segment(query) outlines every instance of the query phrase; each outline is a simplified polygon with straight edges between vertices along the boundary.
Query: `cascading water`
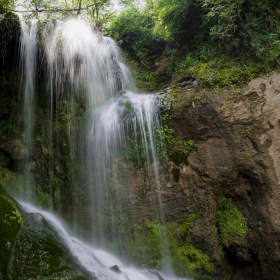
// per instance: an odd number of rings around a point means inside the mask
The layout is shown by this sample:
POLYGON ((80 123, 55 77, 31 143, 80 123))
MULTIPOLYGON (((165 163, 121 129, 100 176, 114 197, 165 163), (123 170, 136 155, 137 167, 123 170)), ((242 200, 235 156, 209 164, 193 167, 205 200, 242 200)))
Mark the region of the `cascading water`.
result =
POLYGON ((33 131, 34 123, 34 104, 35 88, 35 84, 37 57, 37 22, 33 20, 30 27, 23 21, 21 21, 22 32, 21 37, 21 51, 20 49, 21 57, 22 74, 21 83, 21 90, 23 94, 23 101, 24 131, 23 144, 25 145, 27 154, 25 157, 25 166, 26 170, 24 175, 25 177, 25 184, 24 189, 25 193, 25 197, 30 201, 34 195, 34 179, 30 174, 29 170, 30 170, 32 150, 33 131))
MULTIPOLYGON (((63 95, 68 94, 71 101, 79 95, 85 95, 88 111, 87 127, 85 141, 89 188, 89 193, 91 197, 91 204, 94 205, 93 224, 94 237, 100 242, 104 242, 104 223, 106 219, 104 215, 104 208, 110 208, 110 202, 108 203, 109 182, 111 179, 107 172, 108 168, 116 175, 119 171, 114 164, 115 157, 118 150, 124 147, 128 131, 135 131, 139 129, 141 136, 142 147, 147 165, 154 164, 154 176, 156 188, 160 188, 154 139, 154 130, 159 127, 158 115, 156 111, 156 96, 144 94, 140 95, 133 93, 135 87, 129 71, 122 61, 118 50, 114 41, 109 38, 105 38, 94 32, 86 22, 80 19, 72 19, 57 24, 50 34, 46 35, 46 50, 49 68, 50 99, 63 95), (67 93, 64 88, 68 88, 67 93)), ((161 199, 159 195, 154 201, 158 204, 158 210, 160 210, 161 199)), ((164 220, 163 213, 156 211, 161 219, 164 220)), ((75 149, 75 143, 72 143, 72 149, 75 149)), ((68 129, 71 130, 71 122, 68 129)), ((121 206, 121 201, 117 203, 121 206)))
MULTIPOLYGON (((114 256, 103 250, 91 246, 70 235, 62 224, 64 223, 61 221, 51 213, 44 211, 30 204, 24 202, 20 202, 24 210, 28 213, 35 213, 45 219, 57 233, 61 238, 62 241, 68 249, 84 268, 91 273, 92 277, 91 279, 106 280, 163 280, 162 276, 157 271, 151 270, 141 270, 133 267, 129 267, 114 256)), ((179 278, 164 276, 164 279, 169 280, 179 280, 179 278)))
MULTIPOLYGON (((135 93, 135 86, 129 70, 122 61, 120 54, 114 41, 93 31, 89 24, 80 18, 48 23, 43 34, 44 50, 48 68, 48 79, 46 91, 49 95, 50 113, 50 123, 57 121, 60 103, 64 104, 67 117, 68 137, 68 143, 72 157, 78 156, 85 165, 86 175, 83 179, 87 184, 87 188, 83 190, 90 201, 90 218, 89 227, 94 243, 105 248, 108 240, 108 232, 112 240, 123 240, 125 233, 116 230, 115 221, 121 219, 119 223, 125 225, 121 218, 127 210, 126 203, 122 202, 124 193, 133 195, 133 190, 131 184, 133 175, 129 172, 132 162, 126 158, 132 142, 136 147, 137 157, 136 161, 142 160, 145 166, 145 177, 151 193, 150 206, 153 211, 152 218, 160 223, 165 223, 161 194, 161 181, 158 163, 156 142, 160 142, 158 104, 156 95, 135 93), (78 101, 83 103, 87 116, 82 129, 77 133, 75 117, 75 105, 78 101), (124 176, 126 168, 129 173, 124 176)), ((131 270, 125 271, 116 259, 106 264, 102 260, 96 261, 97 256, 108 254, 100 251, 95 252, 76 239, 70 238, 59 226, 55 226, 63 239, 67 242, 71 251, 89 271, 94 272, 98 279, 159 279, 150 273, 131 270), (104 265, 108 267, 110 263, 119 265, 125 273, 117 277, 107 270, 102 272, 104 265)), ((23 68, 25 75, 25 100, 26 136, 30 144, 32 136, 33 103, 36 68, 36 31, 35 24, 29 29, 23 24, 22 46, 23 68)), ((73 197, 73 216, 80 220, 81 204, 78 195, 73 197)), ((168 242, 165 232, 159 232, 160 243, 168 242)), ((73 186, 77 185, 73 170, 72 175, 73 186)), ((167 249, 161 249, 162 256, 168 255, 167 249)), ((32 152, 31 145, 27 144, 30 155, 32 152)), ((49 126, 51 136, 53 133, 53 126, 49 126)), ((170 266, 167 261, 166 269, 171 270, 170 266)), ((52 143, 52 147, 60 144, 52 143)), ((26 182, 31 186, 30 180, 26 182)), ((73 193, 79 192, 74 189, 73 193)))

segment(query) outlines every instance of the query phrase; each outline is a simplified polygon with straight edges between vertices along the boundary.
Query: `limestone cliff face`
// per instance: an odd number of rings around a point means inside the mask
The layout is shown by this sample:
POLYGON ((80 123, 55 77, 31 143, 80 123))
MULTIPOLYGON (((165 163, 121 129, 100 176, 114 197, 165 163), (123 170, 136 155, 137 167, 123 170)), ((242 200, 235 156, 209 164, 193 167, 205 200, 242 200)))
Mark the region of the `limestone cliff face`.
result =
POLYGON ((280 279, 280 273, 280 153, 280 74, 274 73, 269 76, 254 80, 239 93, 233 93, 230 89, 226 89, 218 94, 209 94, 202 99, 198 107, 194 102, 191 106, 173 105, 182 108, 176 119, 171 120, 170 124, 182 139, 195 139, 199 145, 193 150, 188 158, 188 164, 179 164, 171 163, 169 190, 169 197, 180 196, 172 205, 169 200, 166 204, 172 214, 172 207, 178 208, 178 201, 184 205, 184 198, 188 213, 200 212, 199 218, 194 222, 191 230, 192 242, 210 256, 217 266, 224 273, 228 263, 231 268, 231 279, 280 279), (219 235, 217 221, 218 199, 222 197, 230 198, 232 202, 243 214, 246 218, 249 229, 244 241, 240 243, 233 240, 223 248, 224 254, 220 253, 219 235), (179 169, 179 180, 174 180, 171 170, 175 167, 179 169))

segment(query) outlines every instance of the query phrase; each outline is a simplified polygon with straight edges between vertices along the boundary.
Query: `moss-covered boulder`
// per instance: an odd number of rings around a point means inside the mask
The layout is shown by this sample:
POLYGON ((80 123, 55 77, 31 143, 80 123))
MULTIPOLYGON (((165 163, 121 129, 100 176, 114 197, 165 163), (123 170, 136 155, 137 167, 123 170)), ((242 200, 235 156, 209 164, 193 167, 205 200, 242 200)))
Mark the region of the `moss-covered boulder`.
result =
POLYGON ((18 205, 7 193, 3 186, 0 183, 0 257, 0 279, 6 279, 7 275, 7 269, 11 256, 11 252, 15 242, 18 233, 23 223, 23 217, 20 209, 18 205))
POLYGON ((77 279, 81 280, 86 279, 96 279, 81 266, 78 260, 72 254, 66 243, 55 228, 41 215, 37 213, 29 213, 23 210, 19 204, 11 197, 7 193, 3 186, 0 184, 0 276, 0 280, 5 279, 11 280, 38 279, 65 279, 72 280, 77 279))

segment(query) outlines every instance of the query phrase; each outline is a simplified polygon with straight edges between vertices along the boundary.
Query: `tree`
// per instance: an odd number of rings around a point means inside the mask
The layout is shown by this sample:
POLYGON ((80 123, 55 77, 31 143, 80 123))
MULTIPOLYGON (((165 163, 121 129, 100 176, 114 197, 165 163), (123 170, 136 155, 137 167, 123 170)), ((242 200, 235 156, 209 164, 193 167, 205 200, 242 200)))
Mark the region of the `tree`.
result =
POLYGON ((2 14, 8 11, 11 11, 13 9, 14 5, 14 0, 0 0, 0 14, 2 14))
MULTIPOLYGON (((90 18, 93 19, 96 25, 102 26, 103 22, 107 19, 110 13, 105 9, 110 5, 110 0, 66 0, 63 2, 57 2, 50 0, 32 0, 30 1, 25 1, 23 5, 25 11, 17 10, 13 10, 16 12, 22 12, 26 13, 28 17, 38 17, 39 13, 44 13, 48 17, 54 17, 54 13, 57 18, 63 18, 71 16, 77 16, 81 14, 90 18)), ((0 0, 1 2, 6 0, 0 0)))
POLYGON ((157 35, 153 32, 154 26, 154 22, 152 14, 147 9, 141 10, 138 9, 133 6, 131 6, 122 12, 117 16, 113 19, 108 29, 110 34, 119 42, 122 47, 132 54, 135 58, 141 62, 141 64, 146 66, 161 54, 165 46, 165 42, 161 36, 157 35))
POLYGON ((155 28, 156 32, 163 34, 168 40, 174 40, 178 42, 182 42, 191 41, 198 29, 201 22, 201 7, 197 4, 196 0, 155 0, 153 6, 155 13, 155 22, 156 20, 155 28))
POLYGON ((233 51, 244 52, 253 54, 261 60, 270 61, 274 60, 279 55, 280 43, 280 18, 276 11, 280 9, 280 5, 279 1, 273 0, 205 0, 198 0, 200 3, 206 15, 204 18, 204 26, 206 26, 209 31, 210 38, 222 49, 233 51))

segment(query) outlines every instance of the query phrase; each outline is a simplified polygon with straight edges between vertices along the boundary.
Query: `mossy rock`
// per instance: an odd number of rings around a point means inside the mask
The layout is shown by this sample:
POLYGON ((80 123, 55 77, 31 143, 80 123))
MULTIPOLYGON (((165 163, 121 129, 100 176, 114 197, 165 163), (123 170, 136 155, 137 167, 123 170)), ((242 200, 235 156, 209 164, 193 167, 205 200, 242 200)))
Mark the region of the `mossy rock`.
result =
POLYGON ((6 32, 8 31, 9 32, 9 36, 13 36, 15 34, 20 34, 20 23, 18 15, 12 12, 6 12, 6 13, 2 15, 0 22, 0 34, 4 33, 6 30, 6 32))
POLYGON ((12 252, 12 256, 8 268, 8 275, 9 279, 17 280, 32 279, 66 279, 70 280, 79 279, 95 279, 80 265, 78 261, 71 253, 62 239, 53 227, 48 223, 44 217, 36 213, 24 213, 24 219, 25 221, 17 236, 12 252))
POLYGON ((42 280, 57 279, 80 280, 87 279, 95 279, 79 262, 77 258, 72 255, 64 240, 51 224, 41 215, 37 213, 27 213, 21 207, 12 197, 10 197, 4 187, 0 184, 0 276, 0 280, 13 280, 38 279, 42 280))
POLYGON ((23 218, 22 213, 18 205, 7 193, 3 186, 0 183, 0 257, 1 255, 0 264, 0 279, 6 279, 7 275, 7 269, 9 261, 11 256, 11 252, 16 239, 16 237, 21 227, 23 222, 23 218))

